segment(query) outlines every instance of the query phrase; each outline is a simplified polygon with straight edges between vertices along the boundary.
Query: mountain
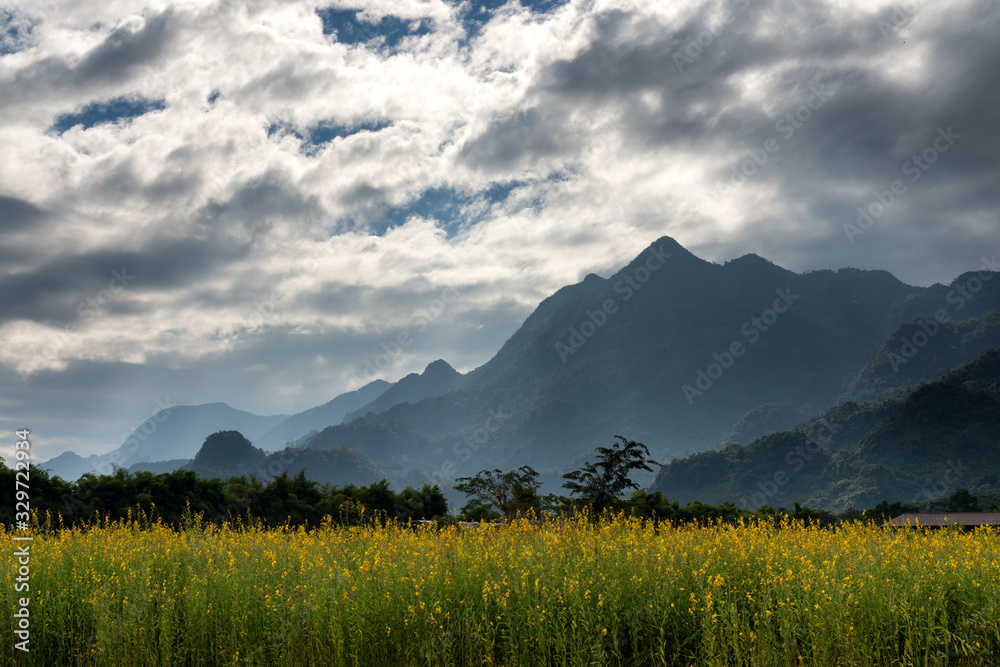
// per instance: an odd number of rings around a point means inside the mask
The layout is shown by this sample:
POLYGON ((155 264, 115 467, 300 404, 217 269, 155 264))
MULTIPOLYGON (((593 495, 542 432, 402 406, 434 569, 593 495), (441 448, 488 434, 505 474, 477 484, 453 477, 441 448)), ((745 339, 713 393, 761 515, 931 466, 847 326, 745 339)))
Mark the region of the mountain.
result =
POLYGON ((104 472, 110 473, 111 469, 110 464, 106 463, 106 457, 95 455, 82 457, 72 451, 67 451, 41 464, 42 468, 47 469, 52 476, 57 476, 69 481, 76 481, 86 473, 95 471, 102 467, 104 472))
MULTIPOLYGON (((985 333, 976 342, 983 345, 997 328, 985 314, 1000 307, 1000 284, 991 273, 965 274, 948 285, 917 287, 904 284, 887 272, 846 269, 794 273, 751 253, 722 265, 700 259, 665 236, 608 279, 592 274, 544 299, 490 361, 462 376, 441 361, 401 380, 377 399, 302 445, 312 447, 350 446, 379 465, 417 467, 443 480, 493 467, 511 468, 529 464, 539 469, 567 470, 618 434, 646 443, 659 461, 710 449, 722 442, 745 442, 782 430, 838 404, 894 333, 907 336, 905 325, 918 318, 940 316, 963 330, 978 331, 980 324, 963 324, 980 317, 985 333)), ((955 363, 975 355, 976 346, 969 343, 955 363)))
POLYGON ((883 500, 913 502, 944 497, 961 487, 979 494, 1000 494, 1000 462, 996 457, 1000 440, 1000 348, 987 351, 934 382, 922 385, 903 396, 864 405, 847 402, 796 428, 763 437, 745 446, 733 445, 721 450, 706 451, 668 463, 658 474, 653 489, 685 502, 696 499, 714 504, 730 500, 746 507, 800 503, 813 507, 840 510, 850 507, 871 507, 883 500))
MULTIPOLYGON (((157 447, 157 459, 191 457, 204 436, 219 430, 240 430, 254 444, 292 442, 315 451, 349 447, 384 470, 419 469, 443 482, 491 467, 509 469, 528 464, 554 478, 620 435, 648 444, 654 459, 665 461, 707 450, 724 443, 778 441, 792 424, 835 408, 839 414, 860 413, 829 441, 835 464, 868 433, 874 408, 856 401, 893 396, 938 377, 996 340, 1000 282, 992 272, 965 273, 948 285, 908 286, 886 272, 850 269, 792 272, 752 253, 720 265, 699 258, 668 237, 661 238, 608 278, 591 274, 544 299, 490 361, 462 376, 442 359, 392 384, 363 387, 377 396, 345 414, 341 423, 319 426, 351 402, 346 399, 316 418, 295 415, 253 432, 223 423, 190 435, 185 453, 157 447), (920 349, 900 369, 891 355, 908 340, 920 349), (930 318, 941 327, 928 334, 930 318)), ((149 454, 143 450, 132 454, 136 461, 149 454)))
POLYGON ((371 413, 383 412, 396 405, 407 403, 414 404, 424 399, 437 397, 445 394, 454 388, 462 376, 443 360, 438 360, 429 364, 422 374, 412 373, 402 378, 371 401, 344 416, 343 421, 348 422, 371 413))
POLYGON ((329 427, 301 443, 303 449, 326 450, 353 448, 367 458, 384 464, 410 467, 409 455, 413 449, 426 449, 428 440, 418 432, 404 424, 369 422, 361 417, 349 423, 329 427))
POLYGON ((856 401, 868 401, 890 397, 922 383, 934 380, 986 350, 1000 346, 1000 309, 994 309, 980 316, 961 321, 941 321, 933 317, 919 317, 901 325, 892 333, 879 350, 874 359, 863 368, 848 389, 847 398, 856 401))
POLYGON ((268 457, 262 449, 254 447, 249 440, 237 431, 228 430, 215 433, 208 436, 191 462, 185 468, 192 470, 204 478, 227 478, 231 476, 248 474, 259 466, 268 457))
POLYGON ((413 406, 427 421, 451 399, 500 408, 513 415, 509 429, 492 437, 484 450, 502 450, 502 465, 564 466, 575 457, 609 443, 618 432, 648 444, 660 460, 706 449, 724 440, 749 411, 769 403, 782 403, 810 415, 834 405, 893 332, 905 322, 943 310, 956 323, 1000 306, 1000 281, 983 280, 970 273, 946 286, 916 287, 903 284, 887 272, 846 269, 794 273, 752 254, 721 265, 701 260, 666 236, 654 243, 623 269, 606 279, 593 275, 546 298, 493 358, 461 379, 457 393, 413 406), (969 298, 960 295, 974 277, 980 289, 969 298))
POLYGON ((371 402, 392 386, 384 380, 376 380, 355 391, 342 394, 324 404, 291 416, 279 415, 264 417, 232 408, 223 402, 193 406, 167 406, 152 416, 125 438, 122 446, 107 454, 82 457, 70 451, 48 460, 42 466, 64 479, 75 480, 86 472, 110 472, 113 465, 130 469, 141 463, 137 470, 161 470, 154 463, 172 464, 171 470, 179 468, 194 457, 207 436, 218 431, 237 430, 266 452, 281 449, 289 442, 295 442, 315 433, 332 424, 339 424, 347 413, 371 402))
POLYGON ((41 464, 53 474, 74 481, 85 472, 109 473, 114 465, 127 468, 138 462, 193 458, 208 435, 219 431, 230 430, 239 431, 252 440, 286 419, 286 415, 262 416, 235 409, 222 402, 192 406, 167 406, 148 419, 125 438, 121 446, 107 454, 82 458, 69 451, 41 464))
POLYGON ((802 411, 787 403, 768 403, 751 410, 738 421, 732 431, 722 444, 736 444, 750 442, 765 435, 782 431, 797 425, 805 420, 805 416, 802 411))
POLYGON ((259 468, 257 476, 262 479, 267 480, 283 473, 293 476, 302 470, 308 479, 322 483, 341 487, 349 484, 360 485, 367 485, 389 477, 386 472, 353 449, 341 448, 321 451, 304 448, 289 448, 269 455, 259 468))
POLYGON ((389 390, 392 385, 384 380, 376 380, 357 390, 342 394, 324 404, 291 416, 261 436, 253 439, 255 445, 267 451, 271 451, 283 448, 286 444, 296 442, 312 432, 317 432, 329 426, 341 423, 347 414, 357 410, 370 403, 389 390))
POLYGON ((354 450, 347 448, 320 450, 296 447, 291 447, 269 454, 254 446, 239 432, 227 431, 214 434, 208 437, 193 460, 185 462, 184 468, 193 471, 203 478, 227 479, 234 476, 255 476, 264 482, 282 474, 293 476, 302 471, 309 480, 342 487, 349 484, 366 485, 388 477, 380 468, 354 450))

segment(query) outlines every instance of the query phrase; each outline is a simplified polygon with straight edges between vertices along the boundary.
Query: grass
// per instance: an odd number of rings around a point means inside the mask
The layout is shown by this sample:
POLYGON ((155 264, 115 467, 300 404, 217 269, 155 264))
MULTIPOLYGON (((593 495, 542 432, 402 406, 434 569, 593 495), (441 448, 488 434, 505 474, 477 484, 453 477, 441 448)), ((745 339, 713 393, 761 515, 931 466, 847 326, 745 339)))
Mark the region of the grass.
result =
MULTIPOLYGON (((321 526, 314 530, 192 526, 180 531, 145 520, 102 522, 88 529, 37 530, 31 548, 31 654, 15 651, 10 637, 0 645, 1 664, 74 665, 539 665, 996 665, 1000 656, 1000 532, 890 531, 859 523, 832 530, 793 525, 654 526, 621 517, 608 521, 522 522, 498 529, 321 526)), ((12 614, 16 604, 14 549, 6 549, 6 600, 12 614)))

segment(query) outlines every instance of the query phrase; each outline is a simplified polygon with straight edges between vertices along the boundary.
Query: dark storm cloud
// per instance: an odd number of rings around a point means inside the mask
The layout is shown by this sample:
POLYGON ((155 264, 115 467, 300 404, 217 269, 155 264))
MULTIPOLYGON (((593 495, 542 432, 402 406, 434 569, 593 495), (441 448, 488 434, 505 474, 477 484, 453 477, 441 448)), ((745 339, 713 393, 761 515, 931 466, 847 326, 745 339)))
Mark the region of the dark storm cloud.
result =
POLYGON ((69 90, 87 90, 102 85, 114 85, 126 82, 142 68, 155 62, 165 54, 171 38, 170 24, 173 16, 172 10, 168 10, 147 19, 137 31, 125 26, 115 29, 102 43, 91 50, 75 65, 60 57, 47 57, 15 72, 12 81, 0 85, 0 104, 44 98, 54 95, 62 95, 69 90))
MULTIPOLYGON (((540 74, 520 118, 530 118, 513 132, 497 122, 468 145, 465 155, 495 156, 490 163, 509 167, 532 155, 533 142, 510 140, 521 135, 545 139, 558 135, 570 110, 620 108, 621 127, 636 152, 655 145, 692 148, 706 155, 732 155, 732 163, 717 169, 708 193, 751 193, 762 187, 776 188, 779 200, 806 212, 829 228, 822 244, 777 234, 791 223, 764 213, 756 221, 753 216, 726 243, 725 258, 751 247, 767 257, 794 255, 821 265, 843 265, 893 256, 902 264, 899 254, 876 241, 877 250, 854 251, 829 242, 831 236, 843 239, 842 226, 862 201, 844 201, 844 188, 864 189, 870 198, 904 176, 900 171, 943 133, 962 138, 913 184, 892 214, 907 215, 906 230, 894 229, 893 247, 909 247, 921 237, 937 239, 944 220, 963 213, 986 215, 1000 204, 1000 133, 996 132, 995 111, 1000 105, 1000 45, 995 38, 1000 23, 995 3, 968 4, 946 12, 943 24, 921 32, 919 13, 898 29, 879 24, 892 15, 857 14, 852 20, 834 16, 835 8, 816 3, 775 2, 721 3, 733 15, 725 26, 713 25, 705 4, 681 25, 638 25, 633 15, 615 10, 594 17, 594 39, 571 58, 553 62, 540 74), (764 69, 770 73, 760 84, 768 107, 744 97, 742 76, 764 69), (919 70, 891 68, 911 55, 906 49, 925 49, 919 70), (765 28, 776 21, 784 28, 777 37, 765 28), (658 109, 640 99, 640 94, 658 99, 658 109), (813 249, 799 253, 794 246, 804 243, 813 249), (766 164, 748 162, 753 154, 766 164), (778 151, 768 155, 765 144, 778 151)), ((951 233, 934 242, 936 258, 958 267, 969 252, 967 233, 951 233)))
MULTIPOLYGON (((969 6, 966 14, 957 8, 945 14, 945 21, 924 39, 915 38, 886 40, 868 24, 868 47, 891 59, 908 57, 907 48, 927 48, 919 83, 876 68, 863 72, 845 73, 829 87, 837 92, 753 179, 776 184, 783 200, 802 202, 842 240, 842 224, 856 222, 858 206, 866 206, 898 180, 906 189, 865 239, 856 239, 850 255, 839 262, 882 268, 888 259, 909 267, 902 277, 913 281, 921 262, 906 262, 901 253, 912 253, 918 244, 929 249, 935 264, 959 268, 980 260, 970 254, 969 235, 986 237, 1000 226, 996 211, 1000 202, 1000 143, 993 112, 1000 104, 1000 46, 994 38, 1000 23, 996 12, 984 15, 979 7, 969 6), (864 189, 858 202, 829 194, 831 184, 852 184, 864 189), (985 228, 948 229, 948 221, 968 215, 988 218, 985 228), (922 163, 925 150, 934 163, 922 163), (933 146, 948 147, 942 154, 933 146)), ((802 257, 801 269, 811 259, 837 264, 830 250, 817 247, 792 251, 802 257)), ((756 150, 775 128, 764 125, 763 130, 741 139, 734 137, 745 150, 756 150)), ((761 228, 754 224, 742 231, 736 243, 760 237, 761 228)), ((775 239, 775 246, 762 251, 773 257, 786 242, 775 239)), ((722 173, 719 178, 726 183, 730 175, 722 173)))
POLYGON ((125 80, 135 69, 154 61, 161 56, 169 42, 170 34, 167 28, 172 16, 172 10, 167 10, 147 20, 142 28, 134 31, 124 27, 114 30, 103 43, 91 51, 73 70, 74 77, 79 78, 81 85, 93 82, 119 82, 125 80))
POLYGON ((518 113, 511 118, 496 121, 490 124, 489 128, 473 141, 464 145, 460 153, 460 159, 471 168, 487 171, 513 171, 534 166, 540 159, 559 155, 565 151, 567 141, 566 132, 561 118, 537 108, 532 108, 518 113))
POLYGON ((46 213, 41 209, 30 203, 17 198, 0 195, 0 234, 9 234, 31 226, 43 221, 46 217, 46 213))
POLYGON ((324 216, 322 208, 314 196, 307 195, 299 189, 284 175, 275 171, 270 171, 241 185, 226 202, 212 202, 203 213, 209 225, 229 228, 237 228, 257 237, 266 233, 277 220, 288 220, 307 229, 311 222, 324 216))
MULTIPOLYGON (((677 71, 674 58, 707 22, 707 6, 681 26, 672 27, 641 20, 632 13, 615 9, 597 14, 593 21, 594 37, 587 46, 571 58, 557 60, 543 68, 526 97, 530 106, 512 117, 494 120, 486 130, 465 145, 460 156, 466 164, 478 169, 515 170, 541 158, 564 154, 583 146, 583 138, 574 141, 567 123, 575 113, 610 105, 622 109, 621 125, 640 145, 664 144, 676 141, 694 143, 719 130, 718 119, 712 117, 739 95, 727 77, 719 75, 719 70, 732 71, 733 65, 747 54, 746 37, 738 31, 752 26, 754 18, 749 9, 740 12, 732 2, 734 19, 712 55, 700 67, 690 66, 690 71, 677 71), (637 100, 640 93, 651 93, 660 98, 662 110, 651 111, 637 100), (695 111, 706 107, 714 112, 695 111)), ((753 124, 745 112, 733 112, 726 122, 742 128, 753 124)))
MULTIPOLYGON (((40 255, 31 270, 9 276, 0 285, 0 302, 10 304, 0 315, 0 322, 21 319, 64 324, 74 321, 89 299, 106 288, 109 281, 115 280, 114 271, 132 276, 127 287, 138 292, 147 291, 197 289, 200 280, 229 271, 232 264, 246 258, 257 244, 265 242, 267 233, 278 220, 294 220, 296 224, 307 225, 310 219, 319 215, 317 203, 293 188, 278 175, 268 174, 242 185, 227 201, 211 203, 196 214, 195 235, 180 240, 161 235, 136 252, 109 250, 43 259, 40 255)), ((109 197, 133 194, 138 189, 154 200, 166 190, 184 190, 191 177, 178 175, 177 181, 161 180, 139 189, 129 168, 120 165, 113 173, 106 174, 101 186, 109 197)), ((124 312, 125 305, 116 301, 106 306, 108 312, 124 312)), ((16 203, 12 208, 28 211, 21 216, 40 215, 16 203)))
MULTIPOLYGON (((161 239, 140 251, 104 251, 48 259, 28 271, 6 277, 0 285, 0 301, 6 305, 0 316, 0 322, 22 319, 63 324, 75 321, 81 311, 87 310, 87 303, 113 284, 111 291, 117 293, 122 289, 141 291, 183 288, 225 268, 231 262, 248 255, 249 246, 217 238, 202 240, 187 238, 178 240, 161 239)), ((112 302, 105 307, 112 312, 121 306, 112 302)))

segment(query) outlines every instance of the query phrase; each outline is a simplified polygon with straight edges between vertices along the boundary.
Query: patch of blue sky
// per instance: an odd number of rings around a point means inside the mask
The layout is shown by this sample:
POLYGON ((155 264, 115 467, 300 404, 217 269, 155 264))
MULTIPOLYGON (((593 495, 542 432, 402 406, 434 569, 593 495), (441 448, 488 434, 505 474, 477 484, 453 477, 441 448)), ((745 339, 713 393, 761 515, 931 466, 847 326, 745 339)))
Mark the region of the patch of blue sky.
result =
POLYGON ((22 50, 26 47, 29 36, 35 24, 22 17, 18 16, 9 10, 0 8, 0 56, 16 53, 22 50))
POLYGON ((328 122, 322 122, 301 132, 289 124, 283 123, 272 123, 268 129, 268 136, 279 135, 292 135, 302 144, 300 149, 302 153, 309 155, 315 154, 322 146, 338 138, 344 138, 362 132, 376 132, 390 126, 391 122, 375 121, 347 125, 328 122))
POLYGON ((415 216, 436 221, 438 227, 444 230, 449 238, 469 228, 489 215, 494 208, 504 203, 512 191, 524 183, 516 182, 492 184, 489 188, 472 193, 462 192, 447 186, 425 190, 414 200, 405 206, 391 209, 385 213, 372 231, 380 236, 391 229, 402 225, 410 218, 415 216))
MULTIPOLYGON (((466 2, 468 9, 462 14, 462 21, 468 38, 472 38, 478 35, 484 26, 493 16, 497 9, 509 4, 510 0, 470 0, 466 2)), ((520 0, 521 6, 530 9, 533 13, 542 14, 550 13, 569 2, 569 0, 520 0)), ((447 0, 451 4, 457 6, 462 4, 463 0, 447 0)))
POLYGON ((383 121, 373 121, 350 125, 343 125, 326 122, 320 123, 308 130, 308 142, 315 146, 319 146, 338 138, 344 138, 364 131, 371 132, 377 132, 390 126, 391 122, 383 121))
POLYGON ((71 113, 60 115, 50 129, 60 134, 80 124, 85 130, 97 125, 118 122, 124 120, 130 120, 154 111, 162 111, 165 107, 165 99, 151 100, 145 98, 124 96, 104 102, 94 102, 77 111, 71 113))
POLYGON ((321 8, 316 10, 322 21, 324 35, 335 35, 338 42, 349 44, 368 44, 377 40, 390 49, 395 48, 404 37, 424 35, 431 32, 431 21, 427 19, 410 20, 388 15, 375 22, 366 21, 359 18, 360 10, 350 9, 321 8))

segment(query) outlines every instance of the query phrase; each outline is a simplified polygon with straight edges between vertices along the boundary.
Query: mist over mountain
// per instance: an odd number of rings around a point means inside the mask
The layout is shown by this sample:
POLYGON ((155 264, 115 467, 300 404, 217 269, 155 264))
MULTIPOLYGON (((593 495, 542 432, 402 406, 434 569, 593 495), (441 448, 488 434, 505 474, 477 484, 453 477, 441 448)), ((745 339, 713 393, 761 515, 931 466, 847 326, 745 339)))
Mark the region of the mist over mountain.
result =
POLYGON ((390 386, 364 405, 346 414, 342 420, 348 422, 371 413, 380 413, 400 404, 409 403, 414 404, 424 399, 441 396, 455 387, 462 376, 443 360, 437 360, 428 365, 422 374, 411 373, 390 386))
POLYGON ((357 390, 340 395, 324 404, 296 414, 289 417, 259 437, 254 439, 255 445, 269 451, 284 447, 287 443, 294 442, 311 432, 318 432, 332 424, 338 424, 350 413, 370 403, 386 392, 393 385, 383 380, 376 380, 357 390))
MULTIPOLYGON (((187 434, 183 447, 161 427, 148 437, 162 437, 162 459, 192 457, 206 436, 218 430, 239 430, 255 446, 270 451, 295 442, 291 450, 328 451, 349 449, 381 470, 417 471, 443 483, 486 468, 531 465, 553 480, 619 434, 646 443, 657 460, 668 461, 730 443, 755 445, 746 451, 762 451, 760 442, 804 445, 811 421, 791 432, 787 429, 822 414, 838 414, 845 425, 825 444, 827 457, 858 446, 890 408, 856 404, 860 401, 903 395, 919 383, 935 380, 997 341, 1000 282, 988 269, 964 274, 948 285, 908 286, 886 272, 851 269, 791 272, 751 253, 721 265, 700 259, 668 237, 663 237, 610 277, 590 275, 543 300, 491 360, 463 376, 441 359, 391 385, 379 381, 294 416, 245 419, 248 429, 226 422, 209 431, 189 425, 189 412, 172 413, 177 433, 187 434)), ((667 493, 709 501, 748 491, 738 480, 724 487, 697 471, 715 470, 720 452, 695 460, 683 486, 672 487, 673 473, 662 473, 656 485, 667 493)), ((845 493, 820 495, 803 481, 800 491, 825 504, 840 502, 845 493)), ((152 454, 141 448, 135 459, 152 454)))
POLYGON ((191 406, 173 406, 167 400, 161 409, 124 438, 121 445, 106 454, 81 457, 72 452, 66 452, 42 464, 55 475, 73 481, 86 472, 110 473, 114 466, 128 468, 137 463, 193 458, 207 436, 215 432, 228 430, 237 431, 252 440, 272 429, 286 419, 286 415, 261 416, 233 408, 223 402, 191 406))

